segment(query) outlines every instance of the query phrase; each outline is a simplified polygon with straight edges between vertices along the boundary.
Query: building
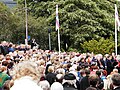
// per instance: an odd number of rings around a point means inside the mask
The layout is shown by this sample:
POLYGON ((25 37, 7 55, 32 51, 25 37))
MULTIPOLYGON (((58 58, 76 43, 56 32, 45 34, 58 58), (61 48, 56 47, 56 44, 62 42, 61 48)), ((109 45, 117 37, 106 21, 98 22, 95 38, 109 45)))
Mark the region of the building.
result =
POLYGON ((2 2, 10 8, 12 8, 17 5, 17 2, 12 0, 0 0, 0 2, 2 2))

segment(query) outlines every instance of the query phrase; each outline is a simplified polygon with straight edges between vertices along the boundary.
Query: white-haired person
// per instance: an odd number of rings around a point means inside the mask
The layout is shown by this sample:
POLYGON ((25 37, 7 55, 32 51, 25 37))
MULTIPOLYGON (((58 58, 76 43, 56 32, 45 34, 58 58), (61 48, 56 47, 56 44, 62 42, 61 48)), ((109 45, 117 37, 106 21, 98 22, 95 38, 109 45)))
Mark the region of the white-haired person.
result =
POLYGON ((43 89, 39 86, 37 84, 39 80, 40 76, 36 63, 28 61, 24 61, 20 63, 15 67, 15 73, 13 77, 13 81, 10 82, 13 82, 13 86, 9 89, 12 90, 41 90, 43 89))
POLYGON ((56 80, 51 86, 50 90, 64 90, 63 85, 62 87, 63 75, 61 74, 57 74, 56 76, 56 80))
POLYGON ((38 83, 39 87, 40 85, 42 89, 45 90, 50 90, 50 85, 48 81, 46 79, 44 75, 42 75, 38 83))

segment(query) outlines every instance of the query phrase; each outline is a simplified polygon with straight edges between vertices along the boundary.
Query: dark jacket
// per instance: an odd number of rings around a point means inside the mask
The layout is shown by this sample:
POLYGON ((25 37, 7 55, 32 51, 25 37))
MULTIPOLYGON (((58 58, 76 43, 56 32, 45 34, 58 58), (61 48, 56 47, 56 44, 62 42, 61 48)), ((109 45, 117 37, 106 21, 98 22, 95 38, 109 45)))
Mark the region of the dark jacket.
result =
POLYGON ((89 78, 88 80, 89 76, 84 76, 86 77, 83 77, 80 83, 80 90, 84 90, 90 86, 89 82, 89 78))
POLYGON ((74 87, 74 86, 67 83, 63 84, 63 86, 64 90, 79 90, 74 87))
POLYGON ((55 82, 56 78, 56 74, 54 73, 49 73, 46 75, 46 79, 49 83, 51 85, 55 82))

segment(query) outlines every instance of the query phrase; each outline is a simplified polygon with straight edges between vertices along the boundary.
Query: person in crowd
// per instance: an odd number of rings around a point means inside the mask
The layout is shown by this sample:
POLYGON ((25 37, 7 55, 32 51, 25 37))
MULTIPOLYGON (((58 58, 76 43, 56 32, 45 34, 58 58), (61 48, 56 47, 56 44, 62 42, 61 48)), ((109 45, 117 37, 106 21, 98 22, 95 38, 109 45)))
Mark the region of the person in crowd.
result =
POLYGON ((52 66, 52 64, 47 64, 46 67, 45 71, 45 75, 47 75, 49 73, 48 70, 49 66, 52 66))
POLYGON ((71 73, 69 73, 65 74, 62 84, 63 84, 63 86, 64 90, 77 90, 76 80, 76 76, 75 75, 71 73))
POLYGON ((91 71, 90 74, 96 74, 96 71, 100 70, 98 69, 100 68, 96 65, 95 65, 91 67, 91 71))
POLYGON ((33 37, 31 44, 31 48, 34 49, 39 47, 39 46, 36 42, 34 38, 33 37))
POLYGON ((98 88, 99 79, 98 75, 94 74, 89 76, 89 81, 90 87, 93 87, 97 89, 98 90, 102 90, 98 88))
POLYGON ((40 82, 39 80, 38 84, 43 90, 50 90, 50 86, 49 82, 45 79, 45 76, 43 76, 40 78, 40 82))
POLYGON ((9 75, 5 72, 7 69, 7 67, 3 66, 1 66, 0 69, 0 90, 3 90, 3 88, 5 81, 10 80, 11 79, 9 75))
POLYGON ((113 90, 120 90, 120 74, 117 73, 112 75, 112 80, 113 90))
POLYGON ((103 89, 106 90, 112 90, 113 86, 112 88, 112 78, 111 80, 112 76, 113 75, 108 75, 106 78, 106 80, 104 80, 104 85, 103 89))
POLYGON ((61 74, 57 74, 56 76, 56 80, 51 86, 50 90, 64 90, 63 85, 62 87, 63 75, 61 74))
POLYGON ((106 80, 107 75, 107 71, 106 70, 102 70, 101 74, 102 72, 101 78, 103 81, 106 80))
POLYGON ((48 70, 48 74, 45 76, 47 81, 49 82, 50 86, 55 82, 56 78, 56 74, 54 72, 54 66, 49 66, 48 70))
POLYGON ((106 61, 107 72, 108 76, 112 71, 113 69, 113 65, 111 60, 111 56, 109 56, 111 55, 107 56, 106 61))
POLYGON ((68 63, 66 69, 65 68, 65 73, 69 73, 69 70, 72 65, 70 64, 72 63, 68 63))
POLYGON ((81 78, 81 72, 80 74, 81 67, 79 66, 77 66, 77 76, 79 81, 81 78))
POLYGON ((116 73, 118 73, 118 69, 114 68, 116 69, 112 69, 114 70, 110 73, 112 75, 116 73))
POLYGON ((4 55, 8 54, 8 42, 4 41, 2 41, 0 45, 0 53, 4 55))
POLYGON ((85 70, 86 77, 85 75, 81 80, 80 85, 80 90, 84 90, 90 86, 89 81, 90 70, 87 68, 85 70))
POLYGON ((6 80, 3 86, 3 90, 10 90, 10 80, 6 80))
POLYGON ((10 90, 41 90, 43 89, 39 86, 37 84, 40 77, 40 75, 38 71, 37 66, 35 62, 25 61, 20 63, 15 67, 15 75, 14 75, 12 80, 11 83, 13 83, 13 86, 11 86, 10 90))
MULTIPOLYGON (((72 90, 84 90, 88 89, 93 90, 96 88, 96 89, 100 89, 99 86, 101 79, 104 81, 104 88, 102 88, 106 90, 112 88, 112 81, 111 79, 113 74, 118 74, 119 69, 118 71, 119 62, 116 57, 108 54, 107 53, 106 57, 102 57, 105 56, 101 54, 97 54, 85 53, 81 54, 78 52, 61 52, 61 55, 59 56, 58 52, 46 50, 42 50, 37 48, 31 48, 23 44, 17 45, 16 45, 12 43, 12 45, 11 47, 11 43, 7 42, 2 42, 0 45, 0 67, 4 66, 4 67, 8 68, 2 73, 11 72, 7 75, 10 76, 12 76, 12 80, 10 81, 10 85, 8 85, 9 81, 6 84, 5 82, 5 88, 7 88, 6 86, 11 86, 11 81, 13 84, 13 86, 9 89, 14 90, 15 90, 17 86, 20 87, 18 83, 19 82, 23 82, 21 85, 22 88, 24 85, 27 87, 29 87, 29 85, 26 85, 24 81, 25 80, 30 83, 31 87, 39 88, 45 90, 50 90, 50 86, 52 87, 51 89, 54 90, 59 87, 54 88, 58 85, 59 86, 60 86, 62 82, 63 90, 64 89, 71 89, 72 87, 72 90), (31 61, 36 67, 33 69, 37 69, 38 71, 34 73, 35 72, 31 71, 31 68, 27 69, 22 69, 27 67, 23 66, 22 68, 22 63, 26 62, 26 61, 30 63, 31 61), (94 75, 92 74, 97 74, 98 78, 98 82, 97 82, 96 86, 92 85, 90 85, 89 79, 89 75, 94 75), (57 74, 60 75, 64 76, 63 82, 62 80, 61 82, 60 80, 59 85, 56 77, 57 74), (14 51, 10 49, 9 51, 9 48, 13 47, 13 45, 15 49, 14 51), (72 80, 71 78, 67 79, 65 78, 66 76, 68 77, 72 77, 72 80), (38 79, 33 78, 37 76, 39 77, 38 79), (10 52, 9 53, 5 53, 7 50, 10 52), (99 71, 102 71, 102 76, 101 74, 99 71), (69 88, 65 87, 67 86, 71 86, 69 88), (117 64, 116 61, 118 61, 118 65, 115 64, 117 64), (42 76, 45 79, 41 78, 40 77, 42 76), (39 73, 39 76, 37 74, 35 73, 39 73), (28 78, 26 79, 26 76, 30 78, 28 78), (33 82, 35 84, 31 85, 33 82), (8 49, 7 49, 6 46, 8 47, 8 49), (6 51, 5 52, 5 48, 6 48, 6 51), (21 69, 17 68, 20 67, 21 69), (59 59, 60 56, 60 61, 59 59), (75 75, 75 79, 74 77, 75 75), (79 80, 79 84, 78 82, 79 80)), ((97 81, 93 82, 96 83, 96 82, 97 81)), ((59 90, 61 88, 57 89, 59 90)))
POLYGON ((8 47, 8 52, 14 52, 15 50, 15 48, 14 48, 12 43, 10 43, 8 47))
POLYGON ((96 74, 98 77, 98 83, 97 88, 101 90, 103 89, 104 85, 104 83, 102 79, 101 78, 102 71, 98 70, 97 72, 96 70, 96 74))

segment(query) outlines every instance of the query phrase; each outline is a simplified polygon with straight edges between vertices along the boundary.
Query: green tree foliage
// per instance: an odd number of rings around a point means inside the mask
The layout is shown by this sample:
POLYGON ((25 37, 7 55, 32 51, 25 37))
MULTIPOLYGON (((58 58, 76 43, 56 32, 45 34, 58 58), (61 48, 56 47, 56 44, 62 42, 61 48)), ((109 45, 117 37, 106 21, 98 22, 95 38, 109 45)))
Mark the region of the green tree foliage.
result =
POLYGON ((95 54, 99 54, 100 53, 104 55, 105 54, 112 54, 110 53, 114 52, 114 44, 112 36, 110 39, 106 39, 102 38, 98 41, 96 40, 91 40, 87 42, 87 41, 82 44, 81 45, 83 49, 84 52, 94 52, 95 54))
POLYGON ((0 41, 3 40, 12 41, 13 37, 12 36, 14 32, 11 31, 16 27, 17 20, 13 13, 11 13, 9 9, 2 3, 0 1, 0 41))
MULTIPOLYGON (((48 28, 52 29, 51 36, 52 49, 57 49, 57 33, 55 30, 56 7, 57 3, 59 7, 59 15, 61 42, 61 48, 65 49, 66 44, 66 42, 68 46, 67 50, 74 50, 74 49, 78 50, 82 52, 82 43, 87 42, 91 40, 95 40, 95 42, 100 41, 102 37, 102 39, 109 40, 106 38, 110 38, 110 36, 114 36, 114 5, 115 1, 113 0, 34 0, 38 2, 33 2, 33 0, 26 0, 27 1, 28 11, 28 33, 31 38, 35 38, 40 45, 41 49, 48 49, 48 28)), ((13 42, 17 42, 19 39, 22 44, 24 42, 25 34, 25 14, 23 9, 25 9, 24 6, 25 0, 18 0, 17 1, 19 5, 15 11, 13 11, 14 15, 10 14, 8 14, 12 17, 10 21, 13 21, 8 23, 13 26, 8 27, 10 34, 9 39, 15 41, 13 42)), ((2 24, 2 30, 7 30, 7 24, 4 28, 2 24)), ((4 20, 0 20, 2 22, 4 22, 4 20)), ((4 34, 0 34, 5 36, 7 36, 4 34)), ((4 8, 5 7, 1 6, 0 7, 4 8)), ((7 19, 10 18, 9 16, 7 19)))
MULTIPOLYGON (((37 3, 31 2, 29 2, 29 7, 34 9, 33 13, 31 12, 33 16, 38 17, 42 17, 46 18, 47 22, 48 26, 49 24, 55 31, 55 7, 57 3, 59 6, 59 10, 60 28, 60 32, 61 36, 65 36, 65 35, 69 37, 67 41, 69 41, 68 46, 72 48, 76 48, 76 49, 80 50, 80 43, 82 43, 93 39, 98 40, 101 38, 108 38, 112 35, 114 35, 114 2, 106 0, 58 0, 54 1, 42 1, 37 3)), ((62 37, 60 37, 64 39, 63 40, 67 38, 62 37)), ((64 44, 64 40, 63 43, 61 44, 64 44)))
MULTIPOLYGON (((29 8, 28 10, 28 17, 27 15, 28 19, 28 37, 29 35, 31 39, 30 39, 29 43, 30 45, 31 41, 32 38, 36 39, 36 41, 40 46, 40 48, 44 49, 48 49, 48 44, 47 46, 48 40, 48 27, 45 26, 47 26, 46 23, 46 19, 42 17, 37 18, 33 16, 32 17, 29 11, 29 8)), ((18 17, 19 21, 17 24, 18 26, 14 32, 16 34, 14 34, 16 38, 15 42, 16 41, 19 40, 19 43, 24 43, 24 40, 26 36, 25 35, 26 30, 25 23, 26 19, 25 18, 25 10, 23 6, 21 5, 22 6, 17 6, 19 7, 14 10, 13 9, 13 13, 17 16, 15 17, 18 17)))

